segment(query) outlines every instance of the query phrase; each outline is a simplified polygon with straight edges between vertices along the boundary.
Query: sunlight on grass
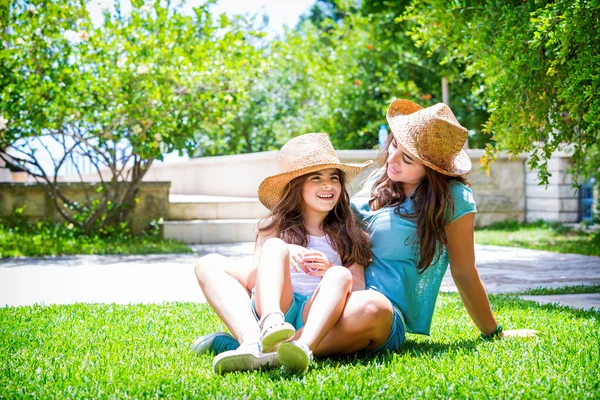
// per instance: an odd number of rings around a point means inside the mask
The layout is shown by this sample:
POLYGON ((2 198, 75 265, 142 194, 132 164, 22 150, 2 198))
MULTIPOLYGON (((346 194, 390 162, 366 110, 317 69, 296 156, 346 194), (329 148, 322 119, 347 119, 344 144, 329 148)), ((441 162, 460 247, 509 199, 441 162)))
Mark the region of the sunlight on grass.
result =
POLYGON ((212 355, 198 356, 190 351, 190 345, 197 336, 225 328, 206 304, 177 303, 158 305, 82 305, 8 308, 0 309, 0 392, 8 397, 73 398, 119 397, 206 398, 395 398, 399 397, 418 398, 598 398, 600 391, 598 376, 600 360, 600 314, 553 306, 540 306, 508 296, 493 296, 491 300, 499 321, 507 328, 533 328, 542 331, 538 338, 487 342, 481 341, 457 294, 442 294, 439 298, 431 337, 409 335, 405 347, 398 353, 367 357, 350 356, 315 361, 305 376, 289 376, 275 370, 231 374, 223 376, 213 374, 211 369, 212 355))
POLYGON ((585 232, 567 227, 557 223, 538 221, 528 224, 519 224, 512 221, 508 221, 477 229, 475 233, 475 243, 513 247, 521 247, 531 249, 552 251, 556 252, 600 256, 600 232, 585 232))
POLYGON ((40 223, 34 224, 22 224, 10 227, 0 224, 0 258, 5 257, 40 256, 94 254, 98 255, 117 254, 144 254, 167 253, 182 253, 191 252, 190 248, 183 244, 174 240, 164 240, 157 231, 134 236, 128 233, 120 233, 109 236, 93 235, 89 236, 81 234, 67 228, 67 224, 55 223, 40 223))

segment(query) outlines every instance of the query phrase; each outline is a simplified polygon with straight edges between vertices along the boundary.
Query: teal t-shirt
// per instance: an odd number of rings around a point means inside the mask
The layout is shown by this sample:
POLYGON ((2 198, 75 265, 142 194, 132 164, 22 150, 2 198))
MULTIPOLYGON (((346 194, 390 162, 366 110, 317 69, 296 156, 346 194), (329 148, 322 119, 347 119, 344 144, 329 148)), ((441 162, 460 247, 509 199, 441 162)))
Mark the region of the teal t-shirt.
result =
MULTIPOLYGON (((428 335, 436 300, 442 280, 449 263, 448 256, 445 247, 439 260, 420 274, 417 272, 418 254, 413 247, 418 245, 416 235, 416 221, 394 214, 394 207, 385 207, 376 211, 371 211, 368 204, 368 197, 355 196, 351 201, 352 208, 358 218, 364 222, 367 232, 371 235, 373 262, 365 271, 366 288, 382 293, 392 302, 393 306, 401 311, 408 332, 428 335)), ((471 189, 459 182, 451 181, 450 190, 454 200, 454 211, 451 222, 468 213, 477 212, 471 189)), ((401 206, 402 211, 413 212, 412 200, 408 198, 401 206)))

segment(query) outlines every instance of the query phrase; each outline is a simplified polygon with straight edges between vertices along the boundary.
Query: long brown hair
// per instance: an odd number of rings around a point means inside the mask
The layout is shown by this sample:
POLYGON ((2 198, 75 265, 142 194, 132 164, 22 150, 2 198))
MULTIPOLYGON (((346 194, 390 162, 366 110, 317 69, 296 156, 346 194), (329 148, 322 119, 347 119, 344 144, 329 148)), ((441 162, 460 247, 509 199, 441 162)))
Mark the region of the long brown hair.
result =
MULTIPOLYGON (((331 241, 332 248, 337 251, 341 258, 342 264, 348 267, 355 263, 362 264, 365 268, 371 263, 371 245, 369 235, 360 229, 350 206, 350 200, 343 171, 337 169, 342 190, 339 199, 333 210, 329 212, 322 224, 322 228, 331 241)), ((314 173, 309 173, 296 178, 289 183, 281 200, 273 209, 271 213, 259 223, 259 231, 269 231, 274 229, 277 237, 287 243, 307 247, 309 242, 308 234, 301 214, 305 204, 302 193, 303 183, 314 173), (263 227, 262 221, 270 221, 263 227)))
MULTIPOLYGON (((441 174, 426 166, 425 167, 425 177, 411 196, 414 213, 409 213, 402 205, 407 198, 402 188, 402 183, 392 181, 385 172, 377 179, 372 188, 369 204, 373 211, 385 207, 395 207, 394 212, 402 217, 416 220, 417 230, 416 235, 417 243, 412 243, 414 253, 420 257, 417 267, 419 273, 424 272, 428 267, 437 262, 442 254, 443 248, 447 245, 446 226, 450 223, 454 210, 454 200, 450 191, 450 181, 456 181, 468 186, 470 185, 465 178, 460 176, 456 177, 441 174)), ((390 135, 386 147, 379 155, 379 163, 387 168, 388 149, 394 135, 390 135)))

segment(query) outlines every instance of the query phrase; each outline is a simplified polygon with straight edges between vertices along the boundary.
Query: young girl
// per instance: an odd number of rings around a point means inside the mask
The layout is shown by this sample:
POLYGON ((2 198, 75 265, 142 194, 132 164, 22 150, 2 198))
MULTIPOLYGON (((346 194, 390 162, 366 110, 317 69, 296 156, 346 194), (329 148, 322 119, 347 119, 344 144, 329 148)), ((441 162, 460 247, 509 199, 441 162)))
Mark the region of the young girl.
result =
MULTIPOLYGON (((259 200, 272 212, 260 223, 255 250, 256 268, 247 275, 247 286, 255 288, 251 303, 255 315, 260 318, 257 329, 249 323, 237 337, 244 346, 219 354, 212 365, 216 372, 248 370, 278 363, 268 354, 277 350, 278 361, 290 372, 304 371, 312 358, 312 352, 340 317, 347 299, 352 290, 364 289, 364 266, 370 262, 370 243, 367 235, 358 228, 351 210, 345 184, 368 166, 370 162, 359 165, 341 164, 326 134, 307 134, 292 139, 282 147, 279 156, 282 173, 266 178, 258 189, 259 200), (288 342, 300 327, 305 327, 295 342, 288 342), (259 350, 254 344, 244 344, 253 341, 261 343, 259 350), (290 264, 291 253, 297 260, 290 264)), ((214 264, 214 256, 209 260, 202 260, 196 270, 203 290, 203 266, 208 261, 214 264)))

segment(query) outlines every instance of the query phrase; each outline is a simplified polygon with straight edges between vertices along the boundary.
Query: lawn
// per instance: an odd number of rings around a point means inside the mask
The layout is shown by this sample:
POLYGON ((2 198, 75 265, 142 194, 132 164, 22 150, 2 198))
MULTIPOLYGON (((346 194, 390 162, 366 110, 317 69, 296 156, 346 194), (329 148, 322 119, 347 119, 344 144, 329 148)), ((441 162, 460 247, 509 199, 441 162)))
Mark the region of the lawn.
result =
POLYGON ((174 240, 163 240, 158 229, 135 236, 126 231, 115 233, 109 236, 96 234, 92 235, 85 235, 63 223, 40 223, 21 223, 11 226, 0 223, 0 258, 7 257, 64 255, 95 254, 101 255, 112 254, 144 254, 167 253, 180 253, 191 252, 190 248, 183 244, 174 240))
POLYGON ((600 256, 600 232, 589 232, 573 228, 554 222, 539 221, 523 224, 511 221, 496 223, 486 227, 475 229, 475 243, 493 245, 551 251, 561 253, 569 253, 587 255, 600 256))
MULTIPOLYGON (((8 257, 88 254, 141 254, 164 253, 183 253, 193 251, 184 244, 173 240, 163 240, 158 229, 138 236, 122 233, 105 236, 98 235, 86 236, 69 229, 67 224, 51 223, 22 224, 10 227, 0 223, 0 258, 8 257)), ((520 224, 513 221, 506 221, 475 230, 475 243, 513 247, 517 247, 566 253, 600 256, 600 232, 585 232, 556 223, 539 221, 528 224, 520 224)))
POLYGON ((509 296, 491 296, 491 302, 500 322, 506 327, 534 328, 542 332, 537 338, 483 342, 468 317, 457 294, 441 294, 438 301, 431 337, 408 335, 407 344, 400 352, 372 357, 347 357, 319 360, 312 365, 304 376, 287 376, 278 369, 220 376, 211 371, 211 355, 199 356, 190 351, 190 345, 198 335, 225 328, 206 304, 174 303, 159 305, 98 305, 38 306, 0 309, 0 397, 13 398, 289 398, 467 398, 582 398, 596 399, 600 397, 600 313, 579 311, 553 305, 541 306, 509 296))

